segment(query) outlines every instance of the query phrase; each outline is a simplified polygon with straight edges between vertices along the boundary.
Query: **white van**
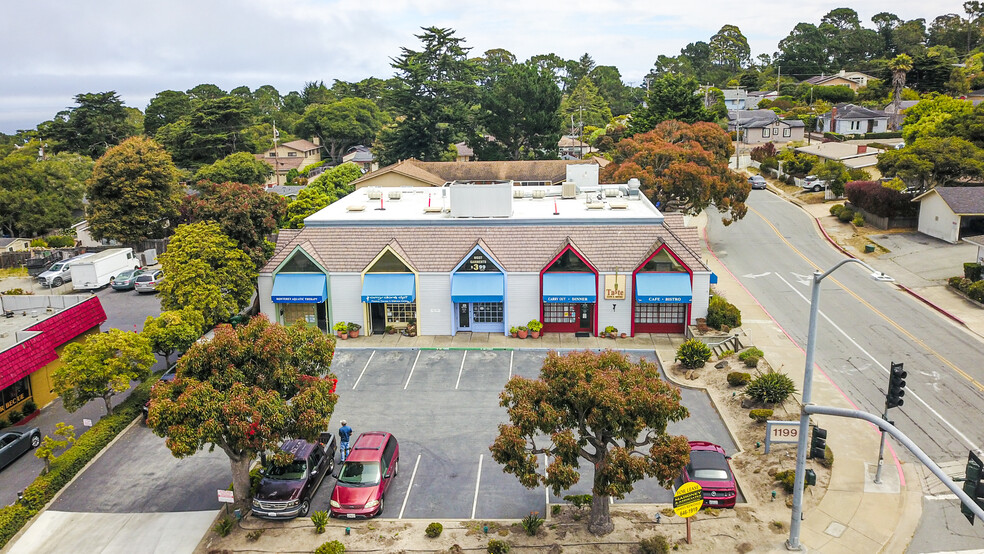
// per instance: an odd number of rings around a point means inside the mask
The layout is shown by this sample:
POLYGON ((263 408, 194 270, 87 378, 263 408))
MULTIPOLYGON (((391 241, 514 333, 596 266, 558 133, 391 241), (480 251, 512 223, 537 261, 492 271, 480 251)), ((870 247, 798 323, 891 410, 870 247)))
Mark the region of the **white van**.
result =
POLYGON ((71 269, 73 288, 77 290, 93 290, 101 288, 109 284, 116 275, 125 270, 138 269, 140 265, 131 248, 114 248, 97 253, 79 262, 72 264, 71 269))
POLYGON ((37 276, 38 282, 41 286, 50 288, 60 286, 65 282, 72 281, 71 266, 75 263, 93 255, 92 253, 82 254, 82 255, 55 263, 49 269, 37 276))

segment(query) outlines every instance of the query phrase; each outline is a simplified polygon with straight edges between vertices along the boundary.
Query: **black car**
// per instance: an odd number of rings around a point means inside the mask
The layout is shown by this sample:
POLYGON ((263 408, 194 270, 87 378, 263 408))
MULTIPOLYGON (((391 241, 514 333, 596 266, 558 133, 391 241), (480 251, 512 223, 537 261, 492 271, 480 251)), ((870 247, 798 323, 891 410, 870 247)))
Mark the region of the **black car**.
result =
POLYGON ((0 469, 7 466, 28 451, 39 446, 41 442, 41 436, 38 428, 32 428, 22 431, 7 430, 0 433, 0 469))
POLYGON ((270 463, 261 471, 262 477, 252 502, 252 511, 255 516, 267 519, 289 519, 307 516, 310 510, 311 501, 325 477, 332 473, 337 443, 333 433, 322 433, 318 441, 313 443, 299 439, 284 441, 279 450, 293 455, 293 460, 284 466, 270 463))

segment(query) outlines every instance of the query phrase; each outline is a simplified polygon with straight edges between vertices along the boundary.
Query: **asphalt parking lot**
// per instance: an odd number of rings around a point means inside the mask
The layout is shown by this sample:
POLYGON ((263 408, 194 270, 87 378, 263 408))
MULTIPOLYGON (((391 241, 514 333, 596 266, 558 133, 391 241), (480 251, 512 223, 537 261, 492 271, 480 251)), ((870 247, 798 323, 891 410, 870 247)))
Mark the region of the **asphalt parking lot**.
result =
MULTIPOLYGON (((399 474, 386 494, 383 517, 425 519, 519 519, 534 511, 545 513, 546 504, 564 502, 543 488, 528 490, 492 460, 488 448, 496 436, 498 424, 505 421, 505 410, 498 405, 498 396, 510 375, 537 377, 547 350, 485 350, 337 349, 332 368, 338 379, 339 399, 330 430, 336 432, 340 421, 345 418, 356 433, 375 430, 392 432, 400 444, 399 474)), ((166 512, 217 509, 216 488, 226 488, 232 479, 228 463, 221 451, 199 453, 185 460, 173 460, 160 438, 153 436, 147 428, 137 424, 126 433, 55 502, 54 510, 106 512, 166 512)), ((669 427, 669 432, 720 444, 731 454, 735 447, 706 394, 683 388, 683 399, 692 417, 669 427)), ((671 503, 672 493, 650 479, 638 482, 633 492, 615 503, 671 503)), ((327 478, 312 501, 312 510, 327 510, 334 479, 327 478)), ((562 495, 590 493, 592 470, 585 464, 580 483, 562 495)), ((627 351, 631 359, 653 359, 652 351, 627 351)))

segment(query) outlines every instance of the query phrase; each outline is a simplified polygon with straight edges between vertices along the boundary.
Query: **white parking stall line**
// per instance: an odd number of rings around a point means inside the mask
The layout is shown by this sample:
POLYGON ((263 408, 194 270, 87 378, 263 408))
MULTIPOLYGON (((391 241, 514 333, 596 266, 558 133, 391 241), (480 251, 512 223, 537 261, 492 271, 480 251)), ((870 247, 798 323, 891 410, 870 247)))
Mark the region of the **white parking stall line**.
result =
POLYGON ((465 361, 467 355, 467 351, 463 351, 463 355, 459 371, 458 377, 456 382, 455 389, 456 391, 458 388, 460 383, 460 379, 462 374, 465 361))
POLYGON ((513 370, 513 364, 514 352, 516 351, 512 350, 514 351, 510 351, 510 355, 509 372, 508 378, 511 379, 513 370))
MULTIPOLYGON (((979 446, 947 420, 916 393, 912 389, 910 384, 910 388, 906 392, 906 398, 913 398, 922 405, 939 420, 948 427, 967 445, 971 448, 977 451, 982 451, 981 447, 979 446)), ((881 369, 884 374, 890 373, 888 368, 881 363, 873 356, 857 343, 851 336, 842 329, 820 310, 818 310, 818 314, 832 326, 851 343, 870 359, 874 365, 881 369)), ((776 274, 776 276, 803 300, 809 305, 810 300, 780 275, 776 274)))
POLYGON ((479 461, 478 474, 476 480, 476 484, 472 510, 470 519, 474 520, 476 515, 476 510, 481 477, 481 473, 483 462, 484 454, 481 454, 479 461))
POLYGON ((403 519, 404 512, 410 492, 411 492, 415 477, 419 464, 421 458, 421 454, 418 454, 412 473, 409 485, 405 496, 402 504, 398 519, 403 519))
POLYGON ((418 360, 422 351, 418 350, 417 356, 416 356, 413 364, 404 387, 404 390, 408 389, 407 388, 413 373, 418 360))
POLYGON ((354 390, 360 381, 368 367, 374 355, 375 350, 373 350, 363 369, 355 383, 353 385, 352 389, 354 390))

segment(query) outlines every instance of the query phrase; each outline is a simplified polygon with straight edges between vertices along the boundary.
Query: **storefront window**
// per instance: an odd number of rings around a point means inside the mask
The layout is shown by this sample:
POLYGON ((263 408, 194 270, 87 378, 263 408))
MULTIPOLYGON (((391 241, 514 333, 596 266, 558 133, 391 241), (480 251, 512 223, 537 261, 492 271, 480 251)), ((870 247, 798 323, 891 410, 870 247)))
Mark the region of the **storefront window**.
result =
POLYGON ((400 327, 404 326, 417 318, 416 313, 416 302, 411 303, 406 303, 386 304, 386 324, 400 327))
POLYGON ((499 302, 478 302, 472 304, 472 321, 475 323, 499 323, 503 322, 503 303, 499 302))
POLYGON ((577 319, 577 314, 575 310, 575 305, 563 303, 543 303, 544 319, 544 323, 575 323, 577 319))
POLYGON ((283 315, 284 325, 290 325, 298 321, 302 321, 310 325, 317 325, 317 319, 316 304, 307 304, 293 303, 283 305, 283 315))
POLYGON ((683 323, 686 317, 687 308, 687 304, 637 304, 635 312, 635 323, 643 324, 648 323, 678 324, 683 323))
POLYGON ((29 378, 26 377, 5 388, 0 395, 0 400, 2 400, 2 412, 10 409, 20 402, 26 399, 30 396, 30 389, 29 378))

